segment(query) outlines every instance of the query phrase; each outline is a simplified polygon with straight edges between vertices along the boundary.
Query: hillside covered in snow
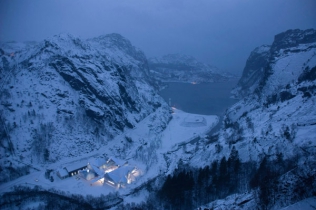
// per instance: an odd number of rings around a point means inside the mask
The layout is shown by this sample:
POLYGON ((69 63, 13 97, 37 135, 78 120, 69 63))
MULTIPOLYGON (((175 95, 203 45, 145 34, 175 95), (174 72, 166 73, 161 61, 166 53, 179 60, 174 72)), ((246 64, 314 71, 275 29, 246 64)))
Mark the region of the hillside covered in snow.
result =
POLYGON ((254 50, 248 59, 242 77, 233 93, 242 99, 226 112, 221 130, 203 147, 208 149, 200 150, 191 155, 186 156, 187 163, 193 167, 204 167, 204 174, 197 172, 205 182, 201 185, 205 188, 203 195, 210 196, 209 200, 226 199, 203 206, 212 209, 278 209, 316 195, 316 108, 316 30, 310 29, 305 31, 299 30, 290 30, 276 35, 274 41, 271 46, 262 46, 254 50), (217 182, 230 183, 226 188, 217 182), (235 195, 226 198, 230 193, 235 195))
POLYGON ((68 157, 75 157, 92 152, 107 144, 118 135, 129 129, 133 129, 137 123, 156 111, 163 113, 162 118, 158 117, 160 125, 165 126, 169 118, 169 108, 163 100, 149 83, 147 60, 143 52, 136 48, 125 38, 118 34, 111 34, 87 40, 83 40, 68 34, 62 34, 37 43, 2 43, 0 47, 1 57, 0 65, 1 81, 0 87, 1 109, 0 115, 1 125, 1 170, 1 183, 21 175, 20 168, 25 168, 25 164, 46 164, 58 161, 68 157))
POLYGON ((169 54, 158 58, 150 58, 148 61, 150 72, 151 77, 161 82, 183 82, 196 83, 207 82, 226 81, 234 77, 234 76, 228 73, 221 72, 217 67, 197 61, 194 57, 186 55, 176 54, 169 54))

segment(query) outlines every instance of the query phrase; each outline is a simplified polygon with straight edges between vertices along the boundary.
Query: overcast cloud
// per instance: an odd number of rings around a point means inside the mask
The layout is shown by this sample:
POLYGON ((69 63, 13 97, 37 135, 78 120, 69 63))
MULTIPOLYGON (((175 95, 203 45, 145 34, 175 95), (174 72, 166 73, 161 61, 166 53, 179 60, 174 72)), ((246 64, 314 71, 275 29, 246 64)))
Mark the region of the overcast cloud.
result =
POLYGON ((232 71, 240 74, 250 53, 254 48, 263 44, 271 44, 274 35, 289 29, 301 29, 316 28, 316 0, 97 0, 0 0, 0 41, 19 41, 42 40, 60 33, 69 33, 82 38, 89 38, 115 32, 121 34, 146 53, 147 57, 159 56, 170 53, 181 53, 191 55, 204 62, 215 65, 226 71, 232 71))

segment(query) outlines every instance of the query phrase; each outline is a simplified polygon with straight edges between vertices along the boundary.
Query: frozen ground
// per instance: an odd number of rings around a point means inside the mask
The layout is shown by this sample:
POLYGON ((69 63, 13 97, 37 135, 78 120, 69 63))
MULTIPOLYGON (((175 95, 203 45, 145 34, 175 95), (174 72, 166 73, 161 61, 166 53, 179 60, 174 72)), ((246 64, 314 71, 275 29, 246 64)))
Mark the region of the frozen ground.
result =
MULTIPOLYGON (((23 185, 32 186, 39 185, 44 188, 48 189, 52 188, 66 192, 66 193, 98 196, 102 194, 107 194, 116 191, 115 189, 107 185, 101 186, 90 186, 91 182, 75 176, 62 180, 57 177, 56 172, 52 172, 54 179, 54 183, 44 177, 45 171, 47 168, 55 170, 63 165, 76 161, 81 161, 85 159, 88 161, 89 157, 98 156, 105 154, 111 156, 115 154, 113 148, 120 144, 122 139, 127 135, 134 139, 146 139, 156 135, 157 134, 151 132, 154 121, 152 116, 161 114, 159 110, 146 118, 138 124, 136 128, 127 131, 96 151, 76 158, 71 158, 63 159, 62 161, 51 164, 45 167, 41 166, 37 166, 42 170, 38 172, 32 172, 28 175, 19 178, 10 182, 5 183, 0 186, 0 191, 3 192, 12 190, 12 187, 16 185, 23 185)), ((143 163, 141 161, 133 160, 132 156, 126 155, 127 158, 130 165, 136 166, 143 171, 143 175, 137 180, 126 188, 118 191, 123 195, 126 194, 132 189, 157 176, 161 173, 166 173, 174 169, 168 167, 164 158, 164 154, 173 150, 177 145, 196 140, 197 138, 202 137, 214 127, 218 122, 218 117, 213 115, 199 115, 187 113, 177 109, 173 109, 172 119, 162 133, 159 134, 161 143, 160 147, 154 152, 157 153, 157 161, 155 165, 147 166, 143 163)))
POLYGON ((167 128, 163 133, 162 144, 162 151, 167 151, 171 149, 174 145, 192 140, 200 136, 202 137, 207 133, 218 123, 219 119, 216 115, 200 115, 187 113, 177 109, 173 107, 173 117, 167 128))
POLYGON ((296 210, 300 209, 305 210, 312 210, 316 209, 316 197, 312 197, 305 199, 294 204, 287 207, 280 209, 283 210, 296 210))

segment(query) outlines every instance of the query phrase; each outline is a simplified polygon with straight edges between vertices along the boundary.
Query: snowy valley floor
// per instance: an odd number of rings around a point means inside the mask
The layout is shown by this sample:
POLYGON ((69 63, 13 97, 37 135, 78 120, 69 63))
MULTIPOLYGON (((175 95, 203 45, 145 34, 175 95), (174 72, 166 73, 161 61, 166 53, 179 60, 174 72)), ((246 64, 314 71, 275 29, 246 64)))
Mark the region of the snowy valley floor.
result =
MULTIPOLYGON (((140 161, 134 160, 132 155, 127 154, 125 157, 128 164, 137 167, 142 171, 142 175, 134 182, 129 185, 124 189, 116 189, 107 185, 99 186, 91 186, 91 182, 77 176, 70 177, 62 180, 56 175, 56 170, 64 165, 84 160, 87 160, 91 157, 95 157, 106 154, 108 156, 116 156, 112 149, 117 147, 117 142, 121 142, 124 137, 128 136, 134 139, 147 139, 151 136, 149 127, 152 126, 152 116, 150 115, 138 124, 136 128, 128 130, 96 151, 79 157, 63 159, 62 161, 46 165, 36 165, 35 167, 40 168, 40 171, 33 171, 29 174, 12 181, 0 185, 0 192, 2 193, 7 192, 12 190, 14 186, 21 185, 32 187, 38 185, 45 189, 53 189, 71 194, 75 194, 99 196, 102 194, 106 195, 111 192, 118 192, 122 195, 129 194, 134 189, 161 174, 167 174, 172 172, 177 163, 177 162, 170 166, 166 162, 163 155, 172 151, 180 145, 185 143, 198 141, 199 139, 204 137, 213 127, 217 125, 219 118, 213 115, 200 115, 187 113, 173 108, 172 118, 167 127, 160 135, 161 139, 161 143, 160 148, 155 151, 157 154, 157 160, 156 164, 150 166, 146 165, 140 161), (46 169, 53 169, 52 175, 55 180, 52 182, 45 178, 45 173, 46 169)), ((145 199, 143 195, 139 199, 141 200, 145 199)), ((133 197, 133 201, 135 202, 136 197, 133 197)))

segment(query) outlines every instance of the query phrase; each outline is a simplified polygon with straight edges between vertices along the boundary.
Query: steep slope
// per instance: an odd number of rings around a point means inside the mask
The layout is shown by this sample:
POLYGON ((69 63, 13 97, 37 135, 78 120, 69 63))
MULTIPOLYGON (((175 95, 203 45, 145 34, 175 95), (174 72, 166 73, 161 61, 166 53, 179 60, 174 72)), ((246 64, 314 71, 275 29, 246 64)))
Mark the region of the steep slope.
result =
POLYGON ((1 82, 1 124, 5 125, 1 130, 1 167, 18 168, 18 163, 14 160, 21 161, 26 164, 52 162, 68 157, 75 157, 92 151, 105 144, 125 130, 133 128, 137 123, 156 110, 161 109, 170 112, 166 104, 149 83, 147 61, 145 55, 137 49, 125 38, 117 34, 112 34, 85 41, 67 34, 63 34, 31 45, 6 43, 1 45, 1 60, 0 64, 1 82))
MULTIPOLYGON (((207 140, 201 140, 193 147, 188 145, 166 156, 169 161, 178 157, 179 165, 185 172, 190 165, 192 175, 186 178, 189 182, 194 176, 194 185, 188 186, 187 191, 197 195, 191 204, 197 203, 206 208, 267 209, 276 209, 287 206, 309 197, 315 196, 316 176, 316 112, 315 108, 316 102, 316 30, 290 30, 275 36, 275 39, 271 46, 258 47, 250 56, 238 87, 241 92, 239 97, 245 96, 227 111, 224 117, 222 128, 207 140), (203 206, 203 202, 226 198, 203 206), (225 198, 225 197, 234 193, 238 194, 225 198)), ((166 180, 162 192, 169 181, 176 182, 181 178, 177 171, 174 176, 166 180)), ((176 198, 170 197, 176 205, 181 205, 176 198)))
POLYGON ((264 74, 264 70, 268 64, 268 60, 270 53, 270 46, 266 45, 261 45, 263 46, 258 47, 252 51, 248 59, 247 60, 245 68, 244 68, 242 76, 239 81, 236 88, 232 91, 233 95, 238 98, 238 97, 242 97, 246 96, 254 91, 258 86, 260 82, 260 81, 264 74))
POLYGON ((266 82, 270 83, 266 87, 276 90, 279 86, 283 86, 293 80, 297 79, 298 75, 302 72, 297 69, 315 65, 313 63, 309 63, 313 56, 314 51, 310 50, 315 47, 315 37, 313 29, 302 31, 298 29, 294 30, 290 30, 276 35, 274 41, 271 46, 267 45, 264 45, 255 49, 251 54, 248 59, 245 66, 242 77, 233 93, 237 97, 244 97, 252 93, 257 90, 259 94, 266 82), (267 79, 273 74, 274 76, 268 82, 267 79), (277 71, 273 70, 277 68, 277 71))
POLYGON ((194 57, 185 55, 175 54, 169 54, 159 58, 149 58, 150 76, 159 81, 166 82, 194 82, 198 83, 205 82, 224 81, 228 80, 234 76, 228 73, 220 72, 220 70, 213 66, 197 61, 194 57))

